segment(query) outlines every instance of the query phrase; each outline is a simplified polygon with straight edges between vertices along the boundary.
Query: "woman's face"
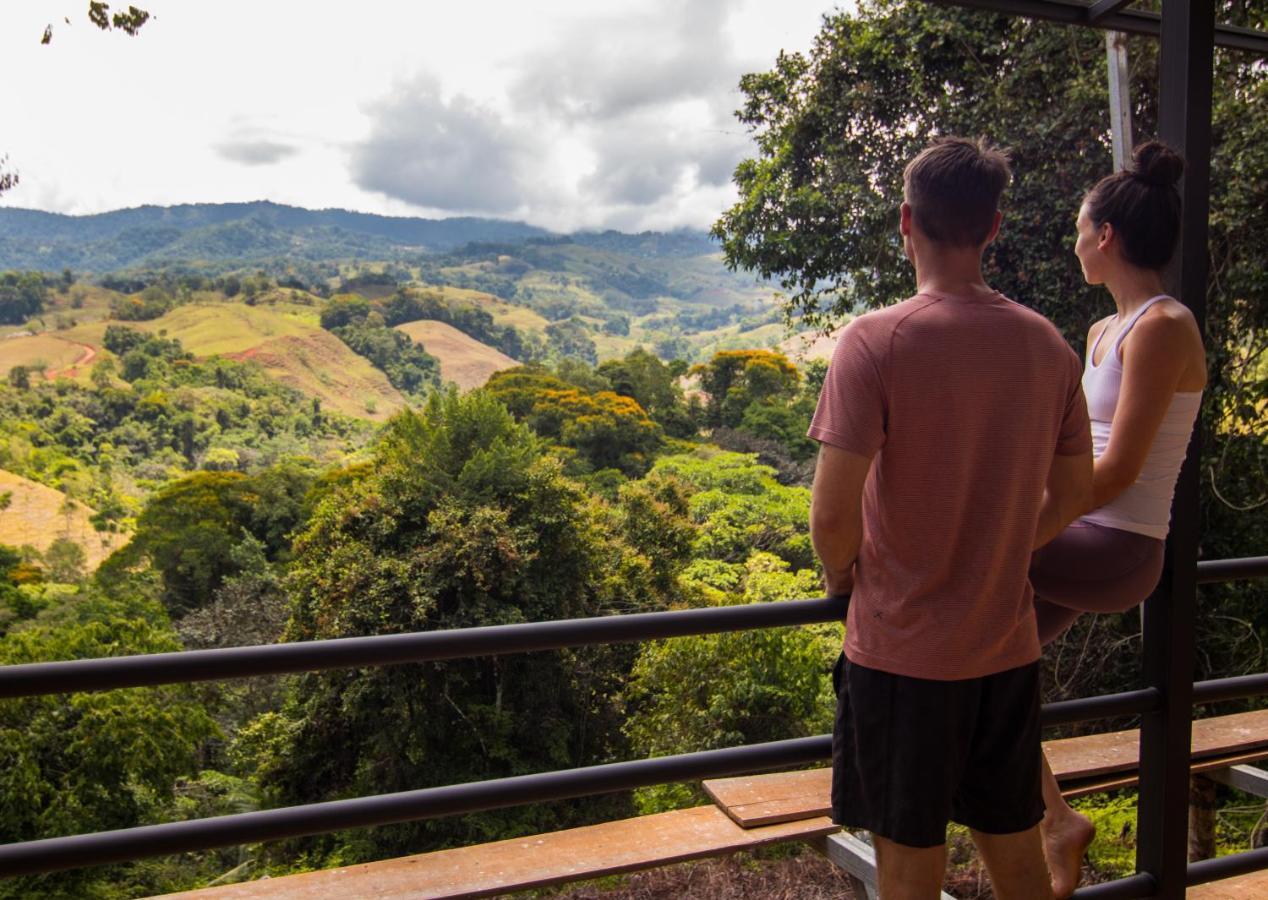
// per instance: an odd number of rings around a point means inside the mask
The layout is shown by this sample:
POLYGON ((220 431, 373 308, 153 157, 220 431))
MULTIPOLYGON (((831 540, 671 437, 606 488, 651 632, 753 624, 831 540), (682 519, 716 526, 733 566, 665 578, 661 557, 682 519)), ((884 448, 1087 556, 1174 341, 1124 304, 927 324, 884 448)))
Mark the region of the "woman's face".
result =
POLYGON ((1086 204, 1080 208, 1076 223, 1077 237, 1075 247, 1075 253, 1081 264, 1084 277, 1088 284, 1099 284, 1104 282, 1103 271, 1106 259, 1099 247, 1100 233, 1101 229, 1096 228, 1089 216, 1086 204))

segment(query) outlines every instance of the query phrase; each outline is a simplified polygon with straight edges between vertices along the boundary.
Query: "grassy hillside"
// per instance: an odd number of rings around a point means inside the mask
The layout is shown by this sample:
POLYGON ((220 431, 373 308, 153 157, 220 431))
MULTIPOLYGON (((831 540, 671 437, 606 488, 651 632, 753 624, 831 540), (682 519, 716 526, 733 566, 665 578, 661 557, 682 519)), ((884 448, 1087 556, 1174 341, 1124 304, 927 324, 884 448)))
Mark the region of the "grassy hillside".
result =
POLYGON ((270 377, 321 401, 325 407, 355 417, 383 421, 405 406, 405 399, 388 381, 385 375, 362 357, 355 354, 334 335, 319 329, 269 339, 240 352, 227 354, 230 358, 258 363, 270 377))
MULTIPOLYGON (((404 398, 389 384, 384 374, 319 325, 317 308, 288 299, 276 303, 251 305, 232 302, 196 303, 180 306, 151 321, 119 323, 135 329, 180 340, 185 349, 202 359, 216 355, 257 362, 274 379, 321 401, 325 408, 361 418, 382 421, 404 406, 404 398)), ((33 354, 48 346, 64 346, 74 362, 80 344, 99 349, 110 320, 100 320, 51 334, 9 339, 6 343, 30 347, 23 352, 33 354)), ((75 369, 81 377, 87 367, 80 365, 75 369)))
POLYGON ((0 469, 0 494, 12 493, 10 507, 0 512, 0 543, 12 546, 30 545, 44 553, 57 538, 67 537, 84 548, 89 571, 94 570, 102 561, 127 540, 127 535, 96 532, 89 520, 95 511, 77 501, 70 500, 61 492, 9 472, 0 469))
POLYGON ((517 361, 495 349, 472 338, 448 324, 432 320, 421 320, 396 326, 440 361, 441 379, 457 384, 462 391, 482 386, 494 372, 517 366, 517 361))

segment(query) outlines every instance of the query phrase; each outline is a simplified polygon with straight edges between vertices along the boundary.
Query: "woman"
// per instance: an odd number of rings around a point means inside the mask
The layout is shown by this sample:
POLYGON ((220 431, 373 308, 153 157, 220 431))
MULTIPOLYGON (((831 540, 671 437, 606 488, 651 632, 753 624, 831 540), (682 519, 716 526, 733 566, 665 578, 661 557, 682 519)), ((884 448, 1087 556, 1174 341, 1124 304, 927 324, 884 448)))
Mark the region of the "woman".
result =
MULTIPOLYGON (((1183 171, 1183 160, 1162 143, 1148 142, 1136 147, 1130 168, 1102 179, 1087 195, 1078 214, 1075 250, 1088 284, 1104 284, 1115 301, 1116 313, 1091 325, 1083 381, 1091 421, 1095 456, 1091 510, 1034 554, 1030 571, 1041 643, 1053 642, 1083 612, 1124 612, 1145 600, 1160 578, 1173 493, 1206 382, 1206 364, 1201 335, 1189 309, 1164 292, 1161 272, 1173 255, 1179 234, 1180 198, 1176 185, 1183 171)), ((1043 834, 1056 896, 1065 898, 1077 887, 1082 859, 1095 833, 1091 821, 1068 807, 1045 760, 1043 834)))

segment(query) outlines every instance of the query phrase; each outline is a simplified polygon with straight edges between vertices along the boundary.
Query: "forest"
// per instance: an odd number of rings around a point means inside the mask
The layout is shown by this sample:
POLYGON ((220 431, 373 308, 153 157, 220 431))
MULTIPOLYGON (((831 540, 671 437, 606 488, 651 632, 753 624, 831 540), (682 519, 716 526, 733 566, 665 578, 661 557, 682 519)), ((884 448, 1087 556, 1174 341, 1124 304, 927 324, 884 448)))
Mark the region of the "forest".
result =
MULTIPOLYGON (((902 166, 934 133, 986 134, 1012 148, 1016 176, 987 274, 994 287, 1050 316, 1080 352, 1088 323, 1111 310, 1108 296, 1084 285, 1071 249, 1081 193, 1110 167, 1101 35, 900 0, 862 0, 856 12, 827 16, 812 49, 742 78, 740 119, 754 140, 735 174, 739 200, 721 212, 712 233, 548 235, 539 229, 457 220, 450 240, 432 225, 336 218, 284 207, 181 209, 160 232, 144 209, 93 222, 93 242, 76 242, 73 223, 12 215, 0 221, 0 527, 31 510, 35 488, 59 492, 36 543, 0 541, 0 664, 406 632, 815 597, 823 590, 807 527, 816 446, 805 437, 827 364, 792 352, 791 334, 829 332, 855 314, 909 295, 912 281, 895 232, 902 166), (446 352, 406 333, 412 322, 440 323, 504 358, 466 389, 445 376, 446 352), (27 238, 60 248, 51 266, 37 260, 27 238), (288 228, 303 232, 303 252, 287 258, 288 228), (73 515, 87 516, 88 539, 71 530, 73 515)), ((831 666, 840 648, 840 626, 825 625, 362 670, 11 700, 0 703, 0 843, 106 830, 826 733, 832 726, 831 666)), ((1217 58, 1207 343, 1212 379, 1203 410, 1202 557, 1219 559, 1268 553, 1268 282, 1268 70, 1222 50, 1217 58)), ((673 784, 619 794, 0 881, 0 897, 127 898, 513 837, 702 802, 697 784, 673 784)), ((1137 613, 1083 618, 1045 657, 1046 700, 1135 688, 1141 624, 1137 613)), ((1268 585, 1246 582, 1202 588, 1197 679, 1268 669, 1268 585)), ((1135 795, 1127 790, 1077 801, 1101 828, 1090 862, 1107 878, 1133 869, 1135 795)), ((1259 844, 1268 812, 1221 787, 1217 838, 1221 853, 1259 844)), ((1157 45, 1131 38, 1133 115, 1140 135, 1156 127, 1157 45)), ((1224 20, 1263 29, 1266 13, 1229 2, 1224 20)), ((1194 710, 1199 715, 1249 708, 1244 702, 1194 710)))

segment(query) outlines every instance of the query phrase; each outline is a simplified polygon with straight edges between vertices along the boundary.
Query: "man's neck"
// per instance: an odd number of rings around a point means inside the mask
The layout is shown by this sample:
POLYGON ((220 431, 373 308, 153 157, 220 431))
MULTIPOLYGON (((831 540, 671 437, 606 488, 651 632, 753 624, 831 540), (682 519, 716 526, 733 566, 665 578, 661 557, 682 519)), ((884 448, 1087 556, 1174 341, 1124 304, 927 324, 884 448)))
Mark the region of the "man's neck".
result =
POLYGON ((932 244, 916 247, 914 263, 916 272, 917 291, 921 293, 944 294, 966 297, 989 296, 995 293, 986 283, 982 273, 980 248, 948 247, 932 244))

